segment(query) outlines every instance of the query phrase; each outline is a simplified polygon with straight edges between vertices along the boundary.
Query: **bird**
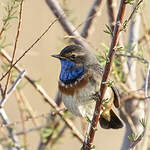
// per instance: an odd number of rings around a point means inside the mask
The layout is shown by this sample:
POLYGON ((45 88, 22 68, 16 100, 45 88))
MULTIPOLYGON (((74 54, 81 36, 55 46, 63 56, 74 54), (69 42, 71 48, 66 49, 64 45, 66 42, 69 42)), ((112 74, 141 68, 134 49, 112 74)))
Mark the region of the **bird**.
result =
MULTIPOLYGON (((63 102, 66 107, 73 115, 81 117, 88 118, 91 122, 93 115, 94 111, 96 102, 100 89, 101 80, 102 80, 103 69, 100 64, 95 55, 89 50, 87 50, 83 47, 79 45, 74 44, 72 45, 66 46, 66 47, 62 49, 60 53, 55 55, 51 55, 51 56, 60 60, 61 65, 61 69, 58 82, 58 90, 56 98, 61 98, 63 102)), ((107 87, 104 97, 104 101, 102 101, 102 105, 100 115, 99 122, 101 127, 105 129, 118 129, 123 127, 124 126, 123 122, 120 118, 114 111, 114 107, 119 108, 120 104, 120 99, 118 91, 116 87, 114 86, 110 86, 112 87, 107 87)))

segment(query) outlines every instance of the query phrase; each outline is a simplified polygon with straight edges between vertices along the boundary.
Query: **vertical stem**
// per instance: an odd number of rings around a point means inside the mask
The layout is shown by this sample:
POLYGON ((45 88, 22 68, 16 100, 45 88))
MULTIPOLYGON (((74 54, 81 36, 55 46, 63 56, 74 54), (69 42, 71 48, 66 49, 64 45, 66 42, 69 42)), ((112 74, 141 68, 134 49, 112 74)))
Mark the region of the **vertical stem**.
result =
POLYGON ((92 24, 92 22, 94 18, 95 17, 98 10, 98 8, 101 4, 102 0, 94 0, 94 1, 89 12, 85 23, 84 24, 81 34, 82 37, 87 38, 89 33, 89 30, 92 24))
MULTIPOLYGON (((14 60, 16 52, 17 45, 20 32, 21 23, 22 15, 23 4, 23 0, 21 0, 20 6, 19 17, 19 21, 17 29, 17 35, 16 36, 14 48, 12 58, 10 65, 10 69, 12 67, 14 60)), ((7 79, 4 91, 4 98, 6 96, 7 90, 11 76, 11 69, 10 72, 9 71, 7 79)))
POLYGON ((95 134, 95 129, 96 129, 100 114, 101 105, 101 101, 103 98, 107 87, 106 86, 104 83, 108 81, 108 77, 110 73, 111 68, 113 59, 115 54, 116 48, 115 48, 117 44, 119 36, 120 30, 121 32, 121 27, 123 20, 124 15, 126 6, 125 0, 121 0, 121 2, 117 17, 116 24, 114 29, 113 36, 111 44, 108 55, 109 60, 106 64, 102 78, 102 80, 100 88, 100 93, 99 100, 96 101, 96 104, 94 113, 93 118, 91 123, 89 132, 87 138, 83 144, 82 150, 89 150, 91 149, 95 134))
MULTIPOLYGON (((144 102, 136 99, 131 99, 133 100, 127 101, 125 103, 125 109, 128 114, 131 118, 136 129, 136 134, 140 135, 142 133, 143 129, 142 125, 140 123, 140 119, 144 118, 144 102)), ((140 17, 139 13, 131 13, 134 15, 131 20, 130 24, 129 37, 129 43, 128 41, 129 50, 127 50, 131 53, 133 52, 136 54, 138 51, 138 41, 139 37, 140 21, 140 17)), ((132 58, 128 58, 128 65, 129 71, 127 79, 127 84, 131 90, 136 90, 137 88, 137 84, 138 80, 136 70, 136 60, 135 62, 132 58)), ((130 125, 126 122, 126 129, 122 146, 121 150, 126 150, 130 148, 131 143, 128 138, 128 136, 131 136, 132 132, 130 125)), ((134 5, 133 6, 133 10, 135 10, 135 7, 142 1, 136 1, 134 5)), ((136 149, 140 150, 139 145, 137 145, 136 149)))

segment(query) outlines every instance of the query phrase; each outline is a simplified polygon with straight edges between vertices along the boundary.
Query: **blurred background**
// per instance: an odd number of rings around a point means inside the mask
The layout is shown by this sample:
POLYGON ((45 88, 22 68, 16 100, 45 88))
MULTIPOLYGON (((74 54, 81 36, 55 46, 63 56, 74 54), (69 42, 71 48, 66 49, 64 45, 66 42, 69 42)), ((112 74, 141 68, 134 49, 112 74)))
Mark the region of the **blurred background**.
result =
MULTIPOLYGON (((63 38, 67 35, 62 28, 58 21, 50 28, 50 29, 32 49, 19 61, 18 65, 25 70, 30 77, 35 80, 41 85, 52 99, 54 98, 57 90, 57 81, 59 76, 60 68, 60 62, 57 60, 52 58, 50 54, 56 54, 68 44, 68 41, 63 38)), ((23 52, 29 48, 32 44, 44 31, 55 18, 49 7, 47 5, 45 1, 41 0, 36 1, 30 0, 24 0, 20 33, 15 57, 15 61, 19 56, 21 56, 23 52)), ((96 54, 98 51, 105 50, 104 45, 110 46, 111 39, 109 35, 104 32, 106 24, 109 24, 106 2, 104 1, 101 5, 101 7, 96 19, 94 19, 90 34, 87 39, 91 46, 91 50, 96 54)), ((77 1, 69 0, 59 0, 61 6, 67 10, 68 19, 72 22, 75 27, 77 27, 84 22, 86 18, 93 1, 89 0, 75 0, 77 1)), ((101 149, 110 150, 119 150, 123 141, 123 137, 125 128, 117 130, 107 130, 101 129, 98 124, 98 130, 96 134, 94 142, 97 150, 101 149)), ((23 93, 24 97, 28 102, 31 106, 35 116, 38 116, 42 114, 47 114, 52 109, 26 80, 23 80, 21 83, 23 87, 23 93)), ((68 149, 76 150, 81 148, 81 143, 72 135, 70 130, 67 129, 63 136, 53 148, 48 148, 46 149, 63 150, 70 150, 68 149)), ((6 113, 9 118, 10 122, 22 121, 21 120, 18 104, 16 97, 17 94, 13 93, 9 98, 4 106, 6 113)), ((11 27, 4 33, 6 37, 7 44, 10 44, 4 49, 11 57, 13 50, 14 44, 18 23, 16 18, 10 21, 11 27)), ((27 150, 36 150, 40 141, 40 135, 38 131, 34 131, 26 134, 27 150)), ((148 27, 150 24, 149 19, 150 21, 149 8, 150 2, 146 2, 142 8, 143 14, 146 14, 145 19, 148 27)), ((5 15, 5 10, 4 6, 8 5, 9 0, 0 0, 0 19, 5 15)), ((38 125, 41 125, 45 123, 44 117, 40 117, 35 119, 38 125)), ((34 127, 34 126, 31 120, 25 122, 25 128, 28 129, 34 127)), ((81 132, 81 121, 78 117, 74 121, 77 127, 81 132)), ((20 123, 14 126, 17 132, 24 130, 20 123)), ((128 30, 122 35, 126 44, 128 41, 128 30)), ((126 11, 126 19, 130 12, 131 14, 131 8, 129 4, 126 11)), ((21 140, 23 144, 23 136, 19 136, 20 142, 21 140)), ((143 28, 140 32, 140 38, 143 34, 143 28)), ((117 0, 118 5, 116 8, 116 12, 120 2, 121 1, 117 0)), ((78 29, 80 32, 83 26, 83 24, 78 29)), ((6 78, 2 81, 3 85, 6 81, 6 78)), ((141 81, 142 77, 139 76, 139 82, 141 81)), ((1 75, 4 71, 1 69, 1 75)), ((3 135, 1 134, 0 136, 2 139, 3 135)), ((3 25, 1 21, 1 26, 3 25)))

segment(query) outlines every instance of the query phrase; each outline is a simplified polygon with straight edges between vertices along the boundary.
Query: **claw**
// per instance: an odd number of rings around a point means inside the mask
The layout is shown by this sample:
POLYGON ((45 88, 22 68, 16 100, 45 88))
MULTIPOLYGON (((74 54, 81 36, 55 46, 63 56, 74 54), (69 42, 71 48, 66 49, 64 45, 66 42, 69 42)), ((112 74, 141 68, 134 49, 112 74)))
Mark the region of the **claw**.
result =
POLYGON ((92 99, 96 101, 99 100, 100 93, 98 92, 93 93, 90 97, 92 99))

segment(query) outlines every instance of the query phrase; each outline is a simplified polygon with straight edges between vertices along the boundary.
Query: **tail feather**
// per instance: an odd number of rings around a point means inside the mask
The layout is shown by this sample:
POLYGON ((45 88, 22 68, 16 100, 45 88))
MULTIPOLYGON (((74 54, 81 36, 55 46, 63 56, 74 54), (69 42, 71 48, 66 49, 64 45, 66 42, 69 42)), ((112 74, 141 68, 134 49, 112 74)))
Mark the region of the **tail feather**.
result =
POLYGON ((114 129, 118 129, 123 127, 124 126, 122 120, 112 111, 114 110, 110 110, 110 117, 111 115, 110 121, 106 120, 101 114, 99 121, 101 127, 105 129, 110 129, 110 128, 114 129))

